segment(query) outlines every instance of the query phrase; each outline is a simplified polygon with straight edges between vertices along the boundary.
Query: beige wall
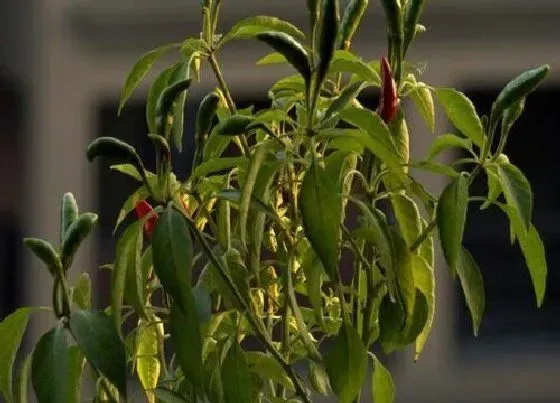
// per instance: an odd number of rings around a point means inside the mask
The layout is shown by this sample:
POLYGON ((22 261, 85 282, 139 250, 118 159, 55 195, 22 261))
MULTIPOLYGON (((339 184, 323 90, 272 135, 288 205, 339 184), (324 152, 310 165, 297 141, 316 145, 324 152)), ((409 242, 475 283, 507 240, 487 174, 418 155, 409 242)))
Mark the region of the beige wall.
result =
MULTIPOLYGON (((35 64, 28 69, 34 103, 27 166, 27 182, 29 186, 26 203, 31 212, 27 217, 25 233, 58 239, 58 203, 64 191, 73 191, 83 209, 95 209, 93 196, 97 191, 93 168, 86 160, 84 151, 89 140, 95 135, 93 102, 103 95, 117 95, 127 71, 138 55, 163 39, 179 38, 186 33, 195 33, 197 28, 188 22, 196 19, 196 14, 185 5, 189 1, 97 1, 50 0, 31 2, 28 10, 35 44, 32 53, 35 64), (81 4, 97 4, 93 11, 75 6, 81 4), (116 13, 118 5, 133 5, 121 13, 116 13), (172 5, 162 9, 148 7, 161 3, 172 5), (113 42, 119 41, 117 34, 125 44, 117 49, 113 42)), ((560 54, 557 41, 559 30, 554 22, 560 15, 560 2, 532 1, 533 9, 515 8, 513 3, 526 6, 527 2, 434 0, 428 3, 427 20, 433 30, 428 32, 413 53, 415 59, 429 61, 429 67, 424 80, 437 86, 461 84, 465 79, 502 82, 518 72, 543 62, 556 66, 560 65, 560 54), (491 2, 493 6, 489 12, 486 8, 491 2)), ((445 304, 451 291, 451 281, 446 271, 440 269, 438 291, 440 296, 433 336, 419 364, 411 364, 411 357, 398 361, 399 396, 401 402, 454 402, 454 396, 471 396, 474 402, 492 402, 501 397, 507 401, 512 398, 559 396, 556 377, 560 369, 560 360, 534 361, 520 353, 515 367, 496 362, 477 367, 468 367, 449 359, 447 353, 453 341, 450 326, 451 304, 445 304)), ((234 51, 225 51, 222 58, 234 92, 262 92, 282 70, 256 68, 253 62, 265 49, 247 44, 241 58, 238 45, 234 51)), ((292 3, 301 4, 302 0, 266 1, 223 0, 233 14, 268 14, 276 9, 283 15, 290 16, 292 3)), ((34 260, 28 259, 25 264, 29 271, 26 303, 49 305, 50 293, 41 285, 51 281, 34 260)), ((362 35, 358 47, 371 58, 379 57, 384 42, 379 27, 373 27, 371 35, 362 35)), ((80 253, 75 266, 97 272, 92 263, 92 254, 96 246, 93 238, 80 253)), ((414 123, 418 135, 413 136, 414 153, 420 155, 426 150, 428 137, 419 122, 414 123)), ((372 25, 377 24, 380 10, 372 8, 372 25)), ((213 83, 207 78, 198 89, 202 91, 213 83)), ((447 127, 443 119, 438 119, 439 133, 447 127)), ((552 81, 560 78, 556 69, 552 81)), ((439 189, 444 183, 431 183, 439 189)))

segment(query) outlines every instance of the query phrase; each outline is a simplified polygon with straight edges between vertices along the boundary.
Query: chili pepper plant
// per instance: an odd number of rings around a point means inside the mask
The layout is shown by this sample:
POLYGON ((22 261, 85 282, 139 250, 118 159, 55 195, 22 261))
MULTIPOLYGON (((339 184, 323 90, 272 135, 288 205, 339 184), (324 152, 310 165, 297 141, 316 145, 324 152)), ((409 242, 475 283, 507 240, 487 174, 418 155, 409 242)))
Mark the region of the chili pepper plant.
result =
POLYGON ((547 268, 543 242, 532 223, 533 197, 529 181, 504 152, 511 127, 522 113, 528 96, 548 74, 548 65, 527 70, 505 85, 490 109, 480 116, 469 99, 455 88, 436 88, 422 81, 421 70, 406 54, 426 29, 420 22, 425 0, 352 0, 341 4, 336 0, 307 0, 309 21, 305 30, 272 16, 250 17, 225 30, 219 25, 220 0, 202 0, 200 35, 151 50, 136 61, 123 87, 119 110, 163 54, 175 54, 175 62, 159 73, 151 85, 146 104, 147 131, 156 153, 155 169, 148 170, 136 148, 114 137, 99 137, 87 149, 88 160, 102 159, 139 186, 124 202, 116 224, 116 255, 111 265, 111 302, 109 307, 91 307, 88 273, 71 284, 69 274, 76 251, 95 226, 97 215, 80 212, 72 193, 62 197, 60 241, 25 238, 25 244, 43 261, 53 278, 51 311, 57 321, 18 368, 11 368, 29 318, 38 308, 22 307, 0 323, 0 391, 7 402, 26 402, 29 377, 39 403, 81 401, 82 378, 93 380, 93 401, 206 402, 310 402, 321 394, 345 402, 359 402, 372 372, 370 393, 376 403, 392 402, 396 394, 392 376, 372 349, 388 354, 410 347, 418 360, 430 336, 435 312, 435 243, 440 244, 447 267, 461 286, 476 335, 485 309, 483 274, 462 240, 469 204, 502 210, 511 225, 503 231, 520 248, 527 264, 538 306, 544 301, 547 268), (238 109, 219 58, 221 49, 238 40, 256 41, 271 52, 256 63, 261 65, 284 64, 293 67, 293 74, 278 81, 268 90, 269 106, 265 110, 238 109), (455 129, 449 134, 434 133, 428 156, 416 161, 409 158, 408 114, 419 113, 430 131, 435 132, 435 103, 455 129), (185 105, 189 89, 197 85, 201 68, 213 71, 216 86, 200 103, 196 117, 195 150, 182 150, 185 105), (361 56, 352 51, 352 40, 369 6, 386 16, 387 48, 373 49, 361 56), (449 182, 441 194, 431 194, 409 169, 421 170, 445 177, 449 182), (180 180, 175 175, 172 149, 193 154, 189 176, 180 180), (362 106, 359 95, 372 87, 380 92, 377 110, 362 106), (444 164, 435 157, 449 148, 461 149, 466 157, 444 164), (474 195, 469 186, 478 176, 487 179, 488 193, 474 195))

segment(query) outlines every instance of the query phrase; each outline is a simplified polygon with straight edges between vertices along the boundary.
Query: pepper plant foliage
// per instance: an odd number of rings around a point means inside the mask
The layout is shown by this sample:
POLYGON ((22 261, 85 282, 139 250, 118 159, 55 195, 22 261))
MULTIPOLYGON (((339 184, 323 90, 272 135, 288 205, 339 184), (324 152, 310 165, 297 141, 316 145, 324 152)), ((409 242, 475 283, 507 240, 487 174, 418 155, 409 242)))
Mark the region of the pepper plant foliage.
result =
POLYGON ((311 401, 316 394, 335 396, 342 402, 360 401, 369 367, 373 370, 371 395, 376 403, 393 401, 395 392, 390 373, 370 350, 375 343, 387 354, 412 346, 418 360, 431 332, 435 306, 434 243, 440 241, 447 266, 461 285, 476 335, 483 317, 485 301, 482 271, 462 242, 468 204, 501 209, 511 224, 503 232, 523 251, 539 307, 543 301, 547 268, 543 243, 532 223, 532 188, 522 172, 504 153, 509 131, 522 112, 527 97, 547 75, 548 65, 527 71, 507 84, 485 116, 479 116, 468 97, 453 88, 435 88, 421 81, 418 68, 404 60, 409 48, 425 29, 419 22, 424 0, 383 0, 369 5, 386 14, 389 50, 371 50, 376 61, 368 62, 352 52, 351 44, 369 1, 308 0, 309 21, 308 34, 288 22, 269 16, 248 17, 226 32, 218 27, 220 0, 201 1, 202 25, 201 36, 161 47, 144 54, 134 66, 123 88, 120 109, 160 56, 174 51, 178 60, 156 77, 147 96, 146 117, 157 160, 154 172, 148 171, 135 148, 117 139, 103 136, 90 143, 86 157, 108 159, 113 169, 138 182, 138 189, 125 201, 117 222, 116 258, 112 264, 111 306, 102 311, 90 306, 90 280, 85 272, 74 285, 67 278, 74 254, 96 224, 96 214, 79 212, 72 194, 63 196, 61 212, 61 236, 58 248, 41 239, 25 239, 26 245, 43 261, 53 277, 52 309, 59 324, 42 336, 14 382, 12 366, 32 308, 20 308, 0 323, 0 390, 7 402, 26 401, 26 381, 30 377, 39 402, 79 401, 83 370, 88 367, 95 383, 95 402, 131 399, 131 384, 140 385, 148 402, 250 402, 311 401), (284 63, 294 68, 294 74, 276 82, 269 91, 270 107, 264 110, 238 109, 222 72, 218 52, 231 41, 256 40, 272 51, 257 64, 284 63), (217 87, 201 101, 196 118, 195 151, 190 175, 182 182, 174 175, 171 149, 182 150, 184 113, 189 88, 196 85, 201 68, 213 70, 217 87), (410 161, 407 115, 414 107, 434 133, 434 99, 454 126, 453 133, 434 136, 429 154, 424 160, 410 161), (409 173, 409 167, 448 177, 449 183, 440 195, 431 194, 409 173), (357 97, 367 87, 379 87, 380 99, 376 112, 363 107, 357 97), (451 147, 465 150, 467 157, 447 165, 434 161, 439 153, 451 147), (488 179, 488 194, 472 194, 469 186, 478 175, 488 179), (346 217, 350 210, 357 212, 357 221, 346 217), (348 266, 341 263, 342 254, 348 256, 348 266))

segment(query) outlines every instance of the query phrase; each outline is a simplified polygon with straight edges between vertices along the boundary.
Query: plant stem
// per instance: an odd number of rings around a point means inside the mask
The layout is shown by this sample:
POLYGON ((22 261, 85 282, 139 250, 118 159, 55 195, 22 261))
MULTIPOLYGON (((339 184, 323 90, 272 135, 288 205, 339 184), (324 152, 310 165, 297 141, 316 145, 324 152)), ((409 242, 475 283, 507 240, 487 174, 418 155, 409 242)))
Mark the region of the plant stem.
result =
POLYGON ((409 248, 409 252, 414 252, 428 237, 432 231, 433 231, 437 224, 437 222, 434 218, 428 225, 414 242, 409 248))
MULTIPOLYGON (((226 100, 226 102, 231 114, 234 115, 237 113, 237 110, 234 102, 229 88, 220 69, 219 64, 213 52, 209 54, 208 60, 210 64, 226 100)), ((245 136, 239 136, 243 152, 247 155, 250 155, 250 149, 245 136)))
POLYGON ((196 227, 195 223, 186 215, 184 217, 193 233, 200 243, 205 253, 212 264, 218 271, 218 273, 232 293, 236 301, 245 313, 250 324, 253 329, 258 340, 263 345, 285 370, 288 376, 292 381, 296 390, 296 394, 306 403, 312 403, 303 383, 296 372, 272 343, 262 323, 252 312, 250 308, 224 267, 222 262, 214 253, 204 237, 196 227))

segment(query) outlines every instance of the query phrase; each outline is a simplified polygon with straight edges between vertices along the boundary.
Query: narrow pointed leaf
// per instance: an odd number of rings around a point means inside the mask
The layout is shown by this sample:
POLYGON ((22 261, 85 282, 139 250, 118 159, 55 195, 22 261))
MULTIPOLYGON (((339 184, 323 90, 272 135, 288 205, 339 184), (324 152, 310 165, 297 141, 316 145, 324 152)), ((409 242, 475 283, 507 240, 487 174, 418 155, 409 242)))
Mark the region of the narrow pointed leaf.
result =
POLYGON ((405 194, 398 193, 391 196, 391 200, 394 212, 401 231, 401 233, 406 242, 409 247, 418 239, 422 231, 422 225, 420 211, 414 200, 405 194))
POLYGON ((518 214, 527 230, 530 229, 533 206, 533 199, 530 183, 519 168, 509 163, 498 164, 496 169, 500 183, 508 205, 512 207, 518 214))
POLYGON ((156 122, 157 116, 157 102, 164 90, 166 89, 170 82, 172 77, 177 70, 181 68, 182 64, 178 63, 162 71, 155 79, 149 89, 146 101, 146 120, 148 127, 149 133, 157 133, 157 126, 156 122))
POLYGON ((89 309, 91 305, 91 280, 88 273, 82 273, 79 278, 72 290, 72 302, 81 309, 89 309))
POLYGON ((61 233, 60 237, 61 241, 64 239, 66 232, 70 226, 78 217, 79 210, 75 199, 72 193, 66 193, 63 197, 61 204, 61 233))
POLYGON ((221 41, 221 45, 231 40, 246 39, 257 36, 259 34, 270 31, 286 33, 296 38, 303 39, 304 35, 296 26, 275 17, 267 16, 256 16, 247 18, 234 25, 221 41))
POLYGON ((426 160, 432 160, 442 152, 449 148, 461 148, 467 150, 472 150, 472 141, 452 134, 446 134, 436 137, 431 146, 426 160))
POLYGON ((173 49, 177 48, 180 44, 168 44, 170 45, 165 45, 152 50, 144 54, 135 64, 129 74, 121 93, 119 107, 119 114, 120 112, 131 95, 136 88, 141 82, 157 60, 166 53, 173 49))
POLYGON ((467 178, 462 175, 460 175, 444 189, 437 206, 437 224, 440 236, 440 240, 445 258, 450 269, 455 272, 457 268, 457 261, 460 254, 466 217, 468 200, 468 187, 467 178))
POLYGON ((428 317, 421 334, 416 338, 415 345, 415 361, 417 361, 427 341, 432 329, 433 320, 435 312, 435 279, 433 267, 431 267, 424 257, 416 255, 412 255, 412 263, 414 274, 414 281, 418 290, 423 293, 426 298, 428 309, 428 317))
POLYGON ((467 305, 471 315, 473 326, 474 336, 478 335, 478 331, 481 323, 485 308, 485 296, 483 279, 479 267, 469 251, 461 247, 459 254, 457 265, 457 272, 463 291, 467 305))
POLYGON ((412 100, 431 133, 435 133, 435 111, 433 97, 431 91, 422 83, 418 83, 418 87, 409 94, 412 100))
POLYGON ((296 40, 288 34, 280 32, 271 32, 264 32, 257 35, 257 39, 266 43, 275 50, 283 55, 288 61, 301 75, 306 82, 309 82, 311 77, 311 67, 308 54, 304 47, 296 40))

